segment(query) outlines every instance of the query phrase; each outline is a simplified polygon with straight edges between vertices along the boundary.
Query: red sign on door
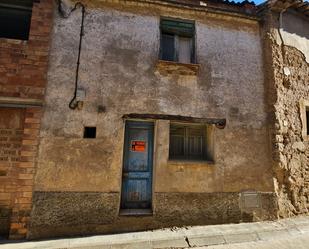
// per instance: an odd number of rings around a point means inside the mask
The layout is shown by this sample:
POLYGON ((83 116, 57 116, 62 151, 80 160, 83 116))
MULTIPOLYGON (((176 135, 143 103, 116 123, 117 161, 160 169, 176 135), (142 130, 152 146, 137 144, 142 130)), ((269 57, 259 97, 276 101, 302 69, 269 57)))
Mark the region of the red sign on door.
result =
POLYGON ((131 151, 140 152, 145 152, 146 146, 146 142, 144 141, 131 141, 131 151))

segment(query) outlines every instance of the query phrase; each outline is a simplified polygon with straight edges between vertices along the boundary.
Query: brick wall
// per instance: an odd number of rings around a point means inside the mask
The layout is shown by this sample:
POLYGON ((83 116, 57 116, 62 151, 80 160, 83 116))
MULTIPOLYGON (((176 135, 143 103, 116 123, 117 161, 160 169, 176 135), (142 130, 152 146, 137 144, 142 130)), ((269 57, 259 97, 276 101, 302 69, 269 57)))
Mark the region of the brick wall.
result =
POLYGON ((0 111, 0 234, 6 236, 7 236, 9 229, 10 218, 14 201, 14 194, 16 190, 16 171, 20 156, 21 143, 23 131, 24 113, 24 109, 8 108, 1 108, 0 111))
POLYGON ((26 108, 25 113, 24 126, 21 143, 20 158, 19 162, 16 165, 16 178, 15 178, 17 187, 14 196, 10 228, 10 239, 16 239, 25 238, 27 235, 27 230, 29 223, 31 209, 32 203, 32 193, 33 189, 36 157, 37 152, 38 138, 42 113, 41 108, 26 108))
POLYGON ((46 79, 46 73, 48 62, 48 56, 50 33, 52 22, 52 8, 53 0, 40 0, 39 3, 34 2, 32 14, 29 40, 25 41, 0 38, 0 96, 4 96, 30 98, 38 98, 43 99, 44 95, 46 79))
POLYGON ((0 235, 7 235, 12 239, 21 239, 27 237, 27 229, 31 210, 33 183, 38 142, 38 138, 42 111, 42 107, 32 107, 27 104, 27 99, 44 100, 44 95, 47 75, 50 34, 52 26, 53 8, 53 0, 40 0, 33 3, 29 40, 25 41, 0 38, 0 153, 0 235), (17 102, 22 99, 23 101, 21 108, 6 108, 5 99, 8 97, 14 98, 17 102), (19 126, 15 125, 19 119, 19 126))

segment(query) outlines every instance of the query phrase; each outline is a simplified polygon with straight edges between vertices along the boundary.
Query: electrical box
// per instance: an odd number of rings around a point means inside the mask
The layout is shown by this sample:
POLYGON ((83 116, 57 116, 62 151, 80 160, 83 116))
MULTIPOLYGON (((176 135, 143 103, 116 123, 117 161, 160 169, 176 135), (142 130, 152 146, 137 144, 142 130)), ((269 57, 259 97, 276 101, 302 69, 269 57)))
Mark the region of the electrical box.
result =
POLYGON ((85 89, 82 88, 78 88, 76 94, 76 101, 84 101, 86 96, 86 92, 85 89))

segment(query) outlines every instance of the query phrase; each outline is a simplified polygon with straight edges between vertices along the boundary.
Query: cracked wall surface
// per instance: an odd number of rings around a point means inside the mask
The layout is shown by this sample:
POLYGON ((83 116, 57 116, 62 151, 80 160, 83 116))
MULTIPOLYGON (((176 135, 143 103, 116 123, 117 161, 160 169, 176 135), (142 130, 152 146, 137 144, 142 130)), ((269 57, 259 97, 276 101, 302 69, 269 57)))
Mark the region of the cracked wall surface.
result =
POLYGON ((100 1, 100 8, 87 8, 84 29, 85 34, 81 54, 80 77, 79 85, 87 92, 82 110, 71 111, 68 106, 74 90, 74 77, 77 56, 80 25, 80 12, 76 11, 67 19, 62 19, 56 12, 55 17, 43 122, 40 135, 40 144, 29 238, 139 230, 178 225, 207 224, 272 219, 276 217, 276 207, 268 134, 268 123, 265 100, 266 96, 262 60, 262 48, 259 23, 254 20, 175 8, 165 8, 155 4, 144 6, 140 3, 131 2, 129 7, 125 3, 112 5, 100 1), (119 217, 124 129, 124 122, 121 117, 129 113, 143 113, 166 114, 200 117, 227 118, 226 129, 214 129, 214 163, 175 163, 168 160, 169 140, 169 121, 155 121, 155 139, 153 191, 153 215, 148 217, 119 217), (181 75, 177 72, 167 73, 156 69, 159 55, 160 32, 159 28, 160 16, 167 16, 184 19, 192 19, 196 21, 197 58, 200 68, 197 75, 181 75), (242 205, 240 192, 251 191, 260 193, 252 197, 259 199, 257 208, 247 208, 242 205), (97 139, 82 139, 84 126, 97 126, 97 139), (106 106, 106 112, 98 112, 98 105, 106 106), (79 216, 78 210, 86 211, 79 216))

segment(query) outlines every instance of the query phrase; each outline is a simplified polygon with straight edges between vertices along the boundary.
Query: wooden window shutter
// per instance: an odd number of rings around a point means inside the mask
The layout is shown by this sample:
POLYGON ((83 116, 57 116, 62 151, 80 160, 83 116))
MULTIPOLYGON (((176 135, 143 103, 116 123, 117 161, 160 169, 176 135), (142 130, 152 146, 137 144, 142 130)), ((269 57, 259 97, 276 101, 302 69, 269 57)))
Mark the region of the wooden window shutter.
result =
POLYGON ((169 61, 175 61, 176 57, 175 52, 175 37, 174 35, 162 33, 161 38, 161 59, 169 61))
POLYGON ((160 26, 162 31, 169 33, 191 37, 193 36, 195 31, 194 22, 184 21, 172 20, 166 19, 162 19, 161 22, 160 26))

